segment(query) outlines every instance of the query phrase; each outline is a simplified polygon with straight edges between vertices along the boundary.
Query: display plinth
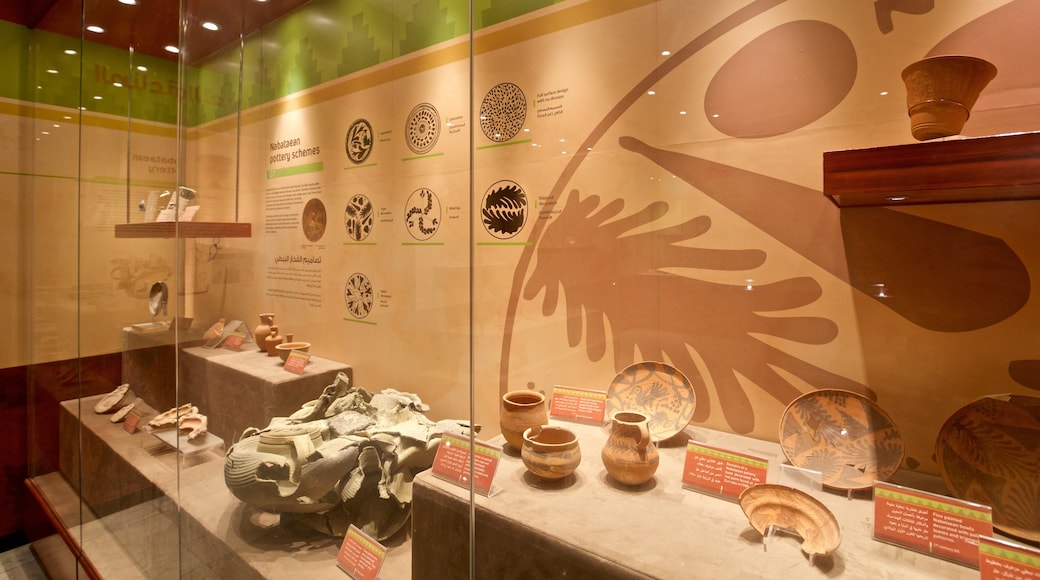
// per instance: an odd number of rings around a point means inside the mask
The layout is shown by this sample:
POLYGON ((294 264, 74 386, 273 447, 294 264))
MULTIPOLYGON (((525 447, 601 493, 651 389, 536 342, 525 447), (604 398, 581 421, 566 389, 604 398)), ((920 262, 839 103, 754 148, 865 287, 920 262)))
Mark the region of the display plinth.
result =
MULTIPOLYGON (((285 528, 277 524, 277 516, 255 510, 234 497, 224 484, 222 455, 210 450, 211 459, 187 468, 178 468, 177 454, 163 450, 166 446, 144 430, 131 434, 109 421, 109 415, 96 415, 91 410, 101 395, 61 403, 62 432, 73 438, 63 442, 62 464, 73 466, 74 471, 61 470, 66 482, 80 481, 77 474, 83 473, 83 490, 73 490, 83 499, 85 510, 97 513, 97 519, 72 532, 73 537, 82 538, 84 551, 106 578, 163 578, 178 570, 183 578, 297 578, 341 580, 346 577, 335 563, 342 539, 285 528), (105 559, 116 547, 132 557, 139 556, 144 560, 132 563, 138 570, 120 569, 109 575, 105 559), (147 494, 131 493, 120 498, 114 487, 133 492, 122 485, 128 479, 149 490, 147 494), (105 511, 99 512, 94 504, 97 492, 108 488, 105 511), (82 454, 82 470, 65 458, 82 454), (98 532, 110 535, 101 543, 93 538, 98 532), (77 434, 82 436, 82 452, 76 446, 77 434), (78 409, 86 410, 80 417, 78 409)), ((407 578, 411 573, 410 540, 404 532, 383 543, 389 550, 380 573, 382 578, 407 578)), ((68 498, 43 497, 46 502, 70 504, 68 498)), ((45 495, 57 485, 39 486, 45 495)), ((114 563, 125 564, 128 560, 122 556, 114 563)), ((39 480, 54 478, 50 473, 39 480)))
POLYGON ((176 397, 176 381, 177 375, 176 354, 178 348, 201 345, 203 330, 191 329, 184 331, 175 331, 168 328, 164 331, 145 330, 131 326, 123 328, 122 373, 122 382, 129 383, 135 394, 147 401, 149 405, 164 410, 175 405, 176 397))
MULTIPOLYGON (((505 578, 522 569, 527 577, 550 578, 902 578, 977 578, 978 571, 871 540, 872 503, 868 496, 849 499, 843 494, 821 492, 818 497, 836 516, 841 526, 842 543, 833 555, 816 557, 811 567, 796 537, 775 537, 764 551, 762 536, 751 527, 738 504, 682 488, 685 439, 660 450, 660 465, 652 482, 631 489, 614 482, 608 476, 599 456, 608 434, 603 427, 553 421, 579 434, 583 459, 575 474, 559 484, 543 483, 529 473, 516 454, 502 454, 494 484, 502 491, 491 497, 475 496, 476 578, 505 578)), ((469 491, 433 476, 427 470, 414 480, 412 558, 414 578, 464 579, 469 577, 469 491)), ((689 427, 684 433, 703 443, 772 459, 783 457, 777 444, 689 427)))
POLYGON ((353 369, 348 365, 312 355, 301 375, 284 370, 280 358, 268 356, 247 344, 241 352, 218 348, 191 347, 182 350, 180 362, 181 374, 181 402, 190 402, 198 407, 201 413, 207 415, 209 431, 233 444, 247 427, 265 428, 273 417, 288 416, 307 402, 318 398, 325 387, 333 383, 341 371, 353 380, 353 369))

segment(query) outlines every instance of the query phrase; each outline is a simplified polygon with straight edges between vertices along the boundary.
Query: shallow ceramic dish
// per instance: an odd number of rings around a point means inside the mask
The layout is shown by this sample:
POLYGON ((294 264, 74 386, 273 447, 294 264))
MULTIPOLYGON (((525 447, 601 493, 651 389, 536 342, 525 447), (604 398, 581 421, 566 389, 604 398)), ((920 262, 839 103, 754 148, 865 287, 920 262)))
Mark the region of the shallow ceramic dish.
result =
POLYGON ((684 429, 693 417, 696 403, 694 390, 689 380, 682 372, 664 363, 650 362, 641 362, 629 366, 616 375, 607 391, 606 416, 610 417, 619 412, 637 412, 647 417, 651 438, 656 442, 670 438, 684 429))
POLYGON ((286 361, 289 355, 293 351, 308 352, 311 345, 310 342, 295 341, 297 342, 289 342, 276 345, 275 348, 279 356, 283 362, 286 361))
POLYGON ((803 540, 801 548, 805 553, 813 555, 825 555, 831 553, 840 545, 841 539, 840 527, 833 513, 815 498, 795 488, 774 484, 760 484, 749 487, 740 494, 739 502, 750 524, 764 537, 771 525, 796 532, 803 540))
POLYGON ((888 414, 870 399, 853 392, 836 389, 823 389, 806 393, 790 403, 781 417, 779 439, 784 454, 793 465, 821 472, 823 486, 847 490, 865 489, 871 487, 875 480, 886 480, 897 471, 904 458, 905 448, 900 431, 888 414))
POLYGON ((968 404, 951 415, 940 429, 936 443, 936 456, 939 472, 951 493, 958 498, 991 506, 994 526, 1006 533, 1035 542, 1040 541, 1040 397, 1004 394, 983 397, 968 404))

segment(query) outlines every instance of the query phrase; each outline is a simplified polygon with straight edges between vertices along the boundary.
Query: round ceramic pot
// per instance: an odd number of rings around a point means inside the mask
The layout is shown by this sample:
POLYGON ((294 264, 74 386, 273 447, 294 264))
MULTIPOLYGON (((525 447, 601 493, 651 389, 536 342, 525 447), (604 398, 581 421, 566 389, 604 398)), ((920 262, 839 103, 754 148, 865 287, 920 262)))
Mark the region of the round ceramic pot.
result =
POLYGON ((608 473, 614 480, 627 485, 639 485, 648 481, 654 476, 659 464, 659 453, 650 436, 647 417, 639 412, 617 412, 612 417, 610 434, 601 454, 602 461, 608 473))
POLYGON ((523 445, 523 433, 529 428, 548 424, 548 414, 545 402, 545 396, 539 392, 528 390, 517 390, 503 394, 500 415, 500 428, 508 444, 515 450, 520 450, 523 445))
POLYGON ((581 453, 577 436, 572 432, 562 427, 550 426, 537 426, 525 430, 522 439, 521 457, 524 464, 533 474, 545 479, 561 479, 573 473, 580 463, 581 453))

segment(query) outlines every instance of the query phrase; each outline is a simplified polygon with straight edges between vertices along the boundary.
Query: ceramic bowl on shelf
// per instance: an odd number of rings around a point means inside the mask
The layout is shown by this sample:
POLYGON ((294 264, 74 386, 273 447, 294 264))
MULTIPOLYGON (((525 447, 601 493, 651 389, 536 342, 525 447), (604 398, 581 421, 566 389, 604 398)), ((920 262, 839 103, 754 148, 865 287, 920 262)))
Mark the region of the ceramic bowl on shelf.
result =
POLYGON ((1002 394, 982 397, 962 407, 949 417, 941 428, 936 441, 936 458, 939 472, 951 493, 958 498, 991 506, 994 526, 1005 533, 1034 542, 1040 542, 1040 396, 1002 394))
POLYGON ((904 458, 905 448, 901 432, 887 413, 871 400, 854 392, 837 389, 821 389, 803 394, 790 403, 781 418, 779 438, 782 451, 792 465, 821 472, 823 485, 837 489, 850 490, 871 488, 875 480, 886 480, 898 470, 904 458))
POLYGON ((287 342, 275 346, 276 351, 283 362, 286 361, 290 353, 294 351, 308 352, 311 345, 311 342, 295 341, 293 342, 287 342))
POLYGON ((550 480, 561 479, 573 473, 581 462, 581 452, 577 436, 574 432, 561 427, 544 425, 526 429, 522 437, 523 442, 521 452, 522 461, 529 471, 541 478, 550 480))
POLYGON ((739 502, 749 522, 761 535, 766 536, 770 527, 793 531, 799 535, 803 541, 801 548, 807 555, 825 555, 831 553, 839 546, 841 539, 840 527, 833 513, 823 504, 811 496, 797 489, 777 484, 759 484, 748 488, 740 495, 739 502))
POLYGON ((653 362, 641 362, 630 365, 616 375, 607 390, 606 415, 610 417, 619 412, 633 412, 641 414, 647 418, 649 431, 653 441, 660 442, 677 434, 685 428, 693 417, 696 405, 696 397, 690 380, 679 370, 665 363, 653 362))

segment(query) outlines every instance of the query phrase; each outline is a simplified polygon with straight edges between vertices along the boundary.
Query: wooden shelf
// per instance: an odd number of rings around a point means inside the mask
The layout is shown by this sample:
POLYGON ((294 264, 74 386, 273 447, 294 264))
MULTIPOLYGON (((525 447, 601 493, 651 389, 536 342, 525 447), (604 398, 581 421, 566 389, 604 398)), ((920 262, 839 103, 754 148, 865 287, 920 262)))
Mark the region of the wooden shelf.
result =
POLYGON ((251 224, 238 222, 150 222, 142 223, 116 224, 115 229, 115 238, 121 238, 246 238, 251 237, 251 224))
POLYGON ((1040 134, 1035 132, 986 137, 930 142, 866 149, 825 152, 823 158, 823 191, 838 207, 1034 199, 1040 199, 1040 134))

